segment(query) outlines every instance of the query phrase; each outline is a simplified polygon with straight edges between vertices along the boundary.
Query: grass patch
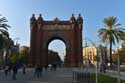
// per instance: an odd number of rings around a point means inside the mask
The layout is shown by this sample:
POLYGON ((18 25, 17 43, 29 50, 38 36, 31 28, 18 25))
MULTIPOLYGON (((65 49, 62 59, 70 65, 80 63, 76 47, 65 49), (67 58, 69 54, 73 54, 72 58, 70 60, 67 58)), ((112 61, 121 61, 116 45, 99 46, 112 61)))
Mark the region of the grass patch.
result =
MULTIPOLYGON (((117 78, 115 78, 101 74, 98 74, 98 83, 117 83, 117 78)), ((95 74, 92 74, 91 77, 91 81, 92 79, 95 83, 95 74)), ((121 83, 125 83, 125 80, 121 80, 121 83)))
POLYGON ((120 70, 120 71, 125 72, 125 67, 121 67, 120 70))

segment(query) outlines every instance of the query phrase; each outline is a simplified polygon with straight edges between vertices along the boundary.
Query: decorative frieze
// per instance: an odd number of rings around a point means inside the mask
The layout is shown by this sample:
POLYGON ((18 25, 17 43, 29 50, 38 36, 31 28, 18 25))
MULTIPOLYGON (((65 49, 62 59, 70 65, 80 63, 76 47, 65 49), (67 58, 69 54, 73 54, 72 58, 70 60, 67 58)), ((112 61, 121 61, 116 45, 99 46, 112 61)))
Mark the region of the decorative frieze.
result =
POLYGON ((54 24, 56 25, 45 25, 40 29, 45 30, 55 30, 53 31, 58 30, 72 30, 71 25, 60 25, 54 24))

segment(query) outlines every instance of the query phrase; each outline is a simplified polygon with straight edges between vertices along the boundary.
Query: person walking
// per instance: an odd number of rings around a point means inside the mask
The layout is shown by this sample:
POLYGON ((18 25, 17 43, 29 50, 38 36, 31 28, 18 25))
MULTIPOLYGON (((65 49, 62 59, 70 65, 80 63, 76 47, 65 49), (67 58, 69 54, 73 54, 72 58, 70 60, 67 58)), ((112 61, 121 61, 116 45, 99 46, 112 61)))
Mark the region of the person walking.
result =
POLYGON ((18 69, 16 65, 13 65, 12 71, 13 69, 13 74, 12 79, 15 80, 16 80, 16 76, 18 71, 18 69))
POLYGON ((53 64, 53 68, 55 72, 56 71, 57 65, 55 64, 53 64))
POLYGON ((8 67, 8 73, 11 74, 12 67, 11 63, 8 67))
POLYGON ((106 73, 106 65, 107 64, 103 63, 103 72, 106 73))
POLYGON ((39 65, 37 65, 39 64, 35 65, 35 68, 34 77, 37 77, 38 79, 39 75, 39 65))
POLYGON ((24 63, 23 68, 23 73, 25 76, 26 72, 26 65, 24 63))
POLYGON ((5 75, 6 77, 8 75, 8 71, 9 67, 7 64, 4 69, 5 75))
POLYGON ((42 76, 43 67, 41 66, 39 66, 39 77, 43 77, 42 76))

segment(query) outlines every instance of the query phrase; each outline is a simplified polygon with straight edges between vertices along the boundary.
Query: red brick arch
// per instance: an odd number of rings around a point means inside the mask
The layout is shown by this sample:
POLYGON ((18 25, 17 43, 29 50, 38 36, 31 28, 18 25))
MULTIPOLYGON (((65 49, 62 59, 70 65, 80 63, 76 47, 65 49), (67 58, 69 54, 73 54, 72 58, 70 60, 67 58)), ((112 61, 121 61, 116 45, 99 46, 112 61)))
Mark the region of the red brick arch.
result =
POLYGON ((60 21, 57 17, 55 20, 51 21, 44 21, 40 14, 37 20, 34 15, 33 15, 30 20, 30 29, 31 33, 30 40, 30 52, 29 61, 29 65, 34 66, 35 64, 39 64, 43 66, 46 65, 48 65, 48 45, 52 40, 57 39, 61 40, 65 43, 66 47, 66 56, 64 62, 65 62, 65 66, 70 67, 75 67, 80 66, 78 65, 82 63, 82 28, 83 20, 81 16, 79 15, 77 19, 76 19, 73 14, 69 21, 60 21))

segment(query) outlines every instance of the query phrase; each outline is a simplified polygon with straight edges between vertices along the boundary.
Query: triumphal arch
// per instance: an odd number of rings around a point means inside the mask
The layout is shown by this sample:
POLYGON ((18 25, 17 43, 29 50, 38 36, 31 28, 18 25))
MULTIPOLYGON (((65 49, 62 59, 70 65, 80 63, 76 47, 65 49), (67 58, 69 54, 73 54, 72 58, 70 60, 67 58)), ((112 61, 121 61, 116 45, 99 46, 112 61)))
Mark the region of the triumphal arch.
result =
POLYGON ((31 66, 36 66, 34 65, 39 64, 43 66, 48 65, 48 45, 51 41, 55 39, 59 39, 63 41, 65 43, 66 47, 66 53, 65 57, 64 64, 66 67, 77 67, 83 62, 82 55, 82 32, 83 20, 80 14, 79 14, 77 18, 72 14, 72 15, 69 20, 60 20, 57 18, 51 21, 45 20, 42 18, 41 13, 37 19, 34 14, 33 14, 31 18, 30 19, 30 47, 29 64, 31 66))

